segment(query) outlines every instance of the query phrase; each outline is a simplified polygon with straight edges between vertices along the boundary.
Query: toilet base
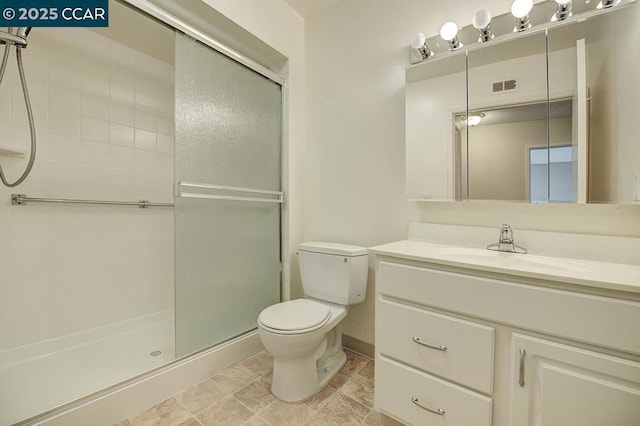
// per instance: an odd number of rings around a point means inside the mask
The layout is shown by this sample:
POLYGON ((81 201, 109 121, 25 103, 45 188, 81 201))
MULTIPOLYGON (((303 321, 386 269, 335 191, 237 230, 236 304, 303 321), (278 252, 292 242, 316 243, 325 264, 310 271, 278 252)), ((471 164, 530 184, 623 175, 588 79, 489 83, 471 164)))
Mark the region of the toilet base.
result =
POLYGON ((345 352, 341 350, 330 358, 324 358, 321 366, 312 357, 308 357, 286 360, 282 360, 274 359, 274 366, 271 390, 274 396, 281 400, 289 402, 297 402, 305 400, 313 396, 329 384, 346 363, 347 358, 345 352), (286 374, 281 373, 286 370, 286 374))
POLYGON ((346 363, 347 357, 344 351, 341 351, 333 357, 325 366, 319 367, 317 371, 318 377, 318 391, 324 388, 333 379, 346 363))

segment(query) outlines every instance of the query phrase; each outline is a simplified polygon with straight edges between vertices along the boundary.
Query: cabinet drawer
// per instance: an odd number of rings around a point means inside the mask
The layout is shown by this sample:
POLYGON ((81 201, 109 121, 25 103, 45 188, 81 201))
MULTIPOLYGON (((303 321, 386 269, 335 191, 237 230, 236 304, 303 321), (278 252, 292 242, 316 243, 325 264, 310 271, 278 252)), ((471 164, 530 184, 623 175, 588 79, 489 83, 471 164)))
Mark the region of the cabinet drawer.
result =
POLYGON ((376 360, 375 389, 376 407, 384 412, 409 425, 467 426, 490 426, 492 419, 492 399, 404 366, 394 361, 378 356, 376 360), (441 414, 436 413, 438 409, 445 412, 441 414))
POLYGON ((377 263, 376 287, 379 293, 454 312, 462 312, 467 315, 570 339, 633 353, 640 354, 640 327, 627 327, 620 324, 640 324, 640 303, 635 301, 585 294, 579 292, 541 287, 533 285, 429 269, 382 260, 377 263))
POLYGON ((492 393, 494 335, 494 328, 388 301, 379 301, 378 306, 378 336, 377 343, 380 353, 430 373, 459 383, 488 394, 492 393))

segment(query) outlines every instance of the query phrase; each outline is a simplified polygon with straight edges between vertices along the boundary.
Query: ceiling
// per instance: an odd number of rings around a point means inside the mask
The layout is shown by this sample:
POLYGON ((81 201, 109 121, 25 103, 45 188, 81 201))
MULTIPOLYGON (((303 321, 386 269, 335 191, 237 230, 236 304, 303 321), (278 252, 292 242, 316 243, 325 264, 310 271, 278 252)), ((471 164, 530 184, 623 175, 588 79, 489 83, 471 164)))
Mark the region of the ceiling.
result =
POLYGON ((322 12, 331 6, 337 3, 342 0, 287 0, 285 1, 296 10, 300 15, 306 19, 310 18, 322 12))

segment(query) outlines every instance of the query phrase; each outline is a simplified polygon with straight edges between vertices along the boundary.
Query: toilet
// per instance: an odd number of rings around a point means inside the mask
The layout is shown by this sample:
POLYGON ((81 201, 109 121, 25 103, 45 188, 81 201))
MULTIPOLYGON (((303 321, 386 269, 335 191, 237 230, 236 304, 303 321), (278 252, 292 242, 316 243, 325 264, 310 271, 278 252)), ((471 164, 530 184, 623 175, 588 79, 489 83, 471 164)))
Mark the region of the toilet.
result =
POLYGON ((274 358, 272 392, 279 399, 291 402, 304 400, 319 392, 339 371, 346 362, 346 355, 342 349, 342 335, 340 323, 347 313, 348 306, 363 302, 366 294, 368 267, 368 250, 363 247, 328 242, 309 242, 298 245, 302 281, 305 298, 283 302, 265 308, 258 317, 259 334, 266 349, 274 358))

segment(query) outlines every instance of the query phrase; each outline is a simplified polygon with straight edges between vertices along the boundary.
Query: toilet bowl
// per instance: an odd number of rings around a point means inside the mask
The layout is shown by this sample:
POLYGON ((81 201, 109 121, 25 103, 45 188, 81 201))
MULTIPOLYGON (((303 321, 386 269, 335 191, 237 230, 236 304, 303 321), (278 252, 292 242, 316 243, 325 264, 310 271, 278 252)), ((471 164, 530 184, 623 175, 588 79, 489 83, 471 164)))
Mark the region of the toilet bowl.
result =
POLYGON ((265 348, 274 358, 272 393, 279 399, 292 402, 306 399, 318 392, 334 377, 346 362, 346 356, 342 348, 342 336, 340 323, 347 314, 349 305, 362 302, 365 295, 368 263, 366 248, 332 243, 303 243, 299 247, 303 286, 307 298, 283 302, 265 308, 258 317, 258 331, 265 348))
POLYGON ((299 401, 308 398, 324 387, 345 363, 346 359, 341 347, 341 334, 337 337, 335 328, 347 313, 346 307, 307 299, 298 299, 269 307, 272 311, 261 314, 258 324, 260 335, 265 348, 274 358, 272 389, 274 395, 283 401, 299 401), (290 321, 286 316, 295 311, 304 316, 305 320, 290 321), (324 354, 324 363, 318 362, 324 354))

